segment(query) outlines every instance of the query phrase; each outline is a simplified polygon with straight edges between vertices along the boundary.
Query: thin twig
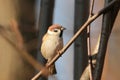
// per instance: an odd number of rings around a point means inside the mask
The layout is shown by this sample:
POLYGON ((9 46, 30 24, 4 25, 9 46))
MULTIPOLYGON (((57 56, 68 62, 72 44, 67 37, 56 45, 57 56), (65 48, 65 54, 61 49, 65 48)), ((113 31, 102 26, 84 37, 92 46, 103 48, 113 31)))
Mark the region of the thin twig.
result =
POLYGON ((38 73, 37 74, 37 75, 30 80, 38 80, 38 78, 42 76, 43 73, 46 78, 47 76, 48 78, 49 73, 48 70, 45 70, 49 68, 45 67, 38 73), (47 72, 46 73, 46 71, 47 71, 47 72), (44 73, 45 73, 46 74, 44 74, 44 73))
POLYGON ((89 17, 92 17, 93 13, 94 3, 95 0, 91 0, 90 10, 89 15, 89 17))
POLYGON ((36 76, 31 79, 32 80, 37 80, 41 75, 42 77, 42 72, 40 71, 36 76))
MULTIPOLYGON (((81 33, 86 27, 98 17, 102 14, 108 11, 110 10, 108 9, 111 9, 113 5, 117 2, 117 0, 113 0, 115 1, 110 2, 106 7, 101 10, 96 14, 89 18, 85 23, 76 33, 64 47, 59 51, 58 50, 58 54, 47 64, 46 63, 46 67, 49 67, 61 56, 70 46, 81 33)), ((38 77, 40 77, 42 74, 39 75, 38 73, 37 76, 38 77)), ((32 78, 36 77, 36 74, 35 76, 32 78)))
MULTIPOLYGON (((88 64, 89 70, 88 68, 89 72, 90 80, 93 80, 92 71, 92 66, 93 68, 92 62, 91 49, 91 44, 90 35, 90 31, 91 27, 90 29, 91 25, 90 23, 88 27, 87 26, 87 31, 88 35, 87 40, 88 54, 88 64)), ((91 2, 89 14, 89 18, 93 16, 93 10, 94 4, 94 0, 91 0, 91 2)))
MULTIPOLYGON (((93 69, 94 70, 96 63, 96 59, 98 51, 100 39, 100 34, 97 41, 97 43, 91 56, 92 57, 92 61, 93 69)), ((90 74, 89 70, 90 71, 89 69, 89 65, 85 68, 84 73, 83 71, 81 78, 80 76, 80 80, 89 80, 90 79, 89 72, 90 74)))

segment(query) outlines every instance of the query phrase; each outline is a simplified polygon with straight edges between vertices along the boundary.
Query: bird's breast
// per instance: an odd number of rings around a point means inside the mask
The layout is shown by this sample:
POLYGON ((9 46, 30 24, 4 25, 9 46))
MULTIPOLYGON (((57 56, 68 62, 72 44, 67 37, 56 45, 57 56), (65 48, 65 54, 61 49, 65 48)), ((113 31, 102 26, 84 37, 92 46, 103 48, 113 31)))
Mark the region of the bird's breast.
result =
POLYGON ((61 42, 62 39, 58 38, 60 37, 55 37, 49 36, 49 37, 45 39, 42 43, 41 50, 42 54, 44 57, 45 58, 49 60, 54 57, 57 51, 58 49, 59 51, 59 49, 58 45, 59 47, 62 43, 61 42))

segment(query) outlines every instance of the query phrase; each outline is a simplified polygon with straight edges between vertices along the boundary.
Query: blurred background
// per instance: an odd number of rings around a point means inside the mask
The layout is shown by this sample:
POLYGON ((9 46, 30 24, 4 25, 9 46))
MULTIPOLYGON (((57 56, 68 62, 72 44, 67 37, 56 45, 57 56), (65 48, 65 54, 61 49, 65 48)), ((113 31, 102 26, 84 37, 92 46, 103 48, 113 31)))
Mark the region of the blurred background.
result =
MULTIPOLYGON (((41 43, 42 36, 44 35, 47 30, 48 27, 53 24, 59 24, 67 28, 63 35, 64 43, 65 44, 70 40, 73 35, 86 20, 87 20, 89 12, 89 3, 91 3, 87 0, 0 0, 0 32, 1 30, 0 37, 0 80, 30 80, 38 71, 25 59, 21 56, 21 52, 19 50, 19 49, 23 50, 25 49, 32 57, 44 65, 45 61, 41 55, 39 50, 41 43), (18 49, 16 49, 14 45, 10 44, 12 42, 17 45, 18 49), (7 36, 8 40, 4 37, 3 36, 3 35, 7 36)), ((54 77, 49 77, 49 80, 78 80, 84 69, 87 64, 87 58, 83 58, 88 54, 82 54, 87 52, 85 51, 88 51, 84 48, 85 46, 81 48, 80 45, 82 45, 79 41, 79 40, 84 42, 82 43, 85 44, 85 40, 83 36, 79 37, 83 39, 77 39, 75 43, 73 43, 63 55, 58 59, 56 63, 57 73, 54 77), (78 54, 79 50, 84 52, 82 53, 78 54)), ((119 69, 120 65, 119 60, 120 52, 119 47, 120 49, 120 27, 119 29, 120 23, 120 10, 116 19, 109 41, 107 50, 107 54, 105 59, 105 63, 102 78, 102 80, 119 80, 120 78, 119 73, 120 75, 119 69)), ((101 31, 102 17, 101 15, 100 17, 95 20, 91 25, 91 42, 92 48, 91 50, 93 53, 97 43, 98 37, 101 31)), ((104 4, 104 0, 95 0, 94 8, 93 10, 94 14, 98 12, 99 10, 103 8, 104 4)), ((42 80, 47 80, 45 79, 39 79, 42 80)), ((82 33, 85 35, 85 32, 82 33)))

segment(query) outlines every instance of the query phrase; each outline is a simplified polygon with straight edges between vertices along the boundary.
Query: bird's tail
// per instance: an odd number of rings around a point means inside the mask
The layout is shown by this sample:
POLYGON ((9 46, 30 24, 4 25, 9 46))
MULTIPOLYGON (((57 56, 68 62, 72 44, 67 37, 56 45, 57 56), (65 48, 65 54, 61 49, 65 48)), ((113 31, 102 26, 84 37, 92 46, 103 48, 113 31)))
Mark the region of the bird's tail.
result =
POLYGON ((49 69, 50 74, 56 74, 57 73, 56 69, 55 64, 54 64, 50 66, 49 69))

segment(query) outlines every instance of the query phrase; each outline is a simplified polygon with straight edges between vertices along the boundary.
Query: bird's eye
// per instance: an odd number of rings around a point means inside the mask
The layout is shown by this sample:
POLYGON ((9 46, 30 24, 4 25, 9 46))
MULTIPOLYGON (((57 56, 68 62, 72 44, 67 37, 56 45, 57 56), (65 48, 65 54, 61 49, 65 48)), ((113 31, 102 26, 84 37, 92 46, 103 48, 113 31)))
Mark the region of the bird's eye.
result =
POLYGON ((58 32, 58 30, 54 29, 54 32, 58 32))

